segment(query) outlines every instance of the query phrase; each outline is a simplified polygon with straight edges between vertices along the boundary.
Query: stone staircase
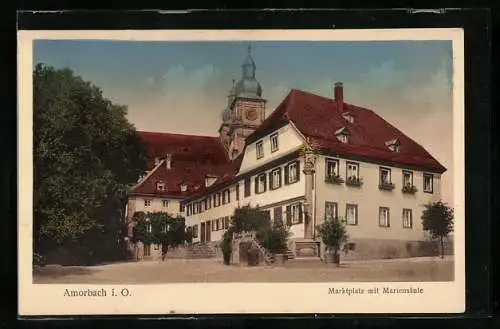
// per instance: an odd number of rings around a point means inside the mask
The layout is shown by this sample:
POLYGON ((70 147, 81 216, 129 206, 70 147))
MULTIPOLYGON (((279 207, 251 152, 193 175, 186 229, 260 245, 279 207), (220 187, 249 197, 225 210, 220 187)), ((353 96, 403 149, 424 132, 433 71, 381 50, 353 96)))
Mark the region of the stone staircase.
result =
POLYGON ((167 253, 166 258, 172 258, 193 259, 204 259, 215 258, 218 256, 216 251, 214 247, 210 244, 204 243, 196 243, 196 244, 178 247, 173 249, 170 249, 167 253))

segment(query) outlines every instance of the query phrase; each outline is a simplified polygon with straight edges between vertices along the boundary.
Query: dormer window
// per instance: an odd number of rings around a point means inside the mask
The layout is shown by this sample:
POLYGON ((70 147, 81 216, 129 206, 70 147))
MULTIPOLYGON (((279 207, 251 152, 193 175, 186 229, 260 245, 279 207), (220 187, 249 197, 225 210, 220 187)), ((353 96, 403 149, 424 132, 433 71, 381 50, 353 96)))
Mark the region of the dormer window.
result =
POLYGON ((348 143, 348 132, 346 128, 344 127, 343 127, 339 129, 335 132, 335 134, 338 140, 342 143, 348 143))
POLYGON ((154 164, 155 166, 159 164, 160 162, 160 158, 159 157, 155 157, 154 162, 154 164))
POLYGON ((352 124, 354 123, 354 116, 349 112, 344 112, 346 113, 342 113, 344 114, 342 115, 344 119, 348 122, 352 124))
POLYGON ((396 138, 397 139, 390 140, 385 143, 385 144, 391 152, 399 152, 400 150, 400 143, 398 139, 396 138))
POLYGON ((184 183, 180 185, 181 192, 186 192, 187 190, 187 184, 184 183))
POLYGON ((162 192, 160 191, 165 191, 166 189, 166 185, 165 183, 160 181, 161 182, 157 182, 156 185, 156 190, 162 192))

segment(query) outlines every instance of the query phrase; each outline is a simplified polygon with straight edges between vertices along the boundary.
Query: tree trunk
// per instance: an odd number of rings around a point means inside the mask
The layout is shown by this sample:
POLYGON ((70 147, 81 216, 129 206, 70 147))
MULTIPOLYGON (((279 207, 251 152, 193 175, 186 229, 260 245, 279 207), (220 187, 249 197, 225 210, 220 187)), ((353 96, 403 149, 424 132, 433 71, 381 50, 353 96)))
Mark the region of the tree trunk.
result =
POLYGON ((441 235, 440 239, 441 249, 441 258, 444 259, 444 247, 443 238, 441 235))

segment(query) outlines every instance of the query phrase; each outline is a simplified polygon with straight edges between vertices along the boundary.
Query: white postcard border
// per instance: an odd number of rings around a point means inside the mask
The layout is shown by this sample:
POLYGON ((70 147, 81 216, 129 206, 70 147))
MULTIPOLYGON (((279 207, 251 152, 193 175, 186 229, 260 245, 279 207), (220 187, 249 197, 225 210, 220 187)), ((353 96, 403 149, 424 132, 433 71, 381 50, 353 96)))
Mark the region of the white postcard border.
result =
POLYGON ((19 165, 18 182, 18 269, 19 315, 38 315, 171 314, 248 313, 460 313, 465 311, 465 228, 464 91, 464 46, 462 29, 384 29, 380 30, 154 30, 66 31, 22 30, 18 32, 18 107, 18 161, 19 165), (455 217, 454 246, 454 282, 377 282, 372 283, 350 282, 315 283, 209 283, 130 285, 72 284, 32 284, 32 190, 33 182, 32 125, 33 103, 32 94, 33 42, 37 39, 57 39, 170 40, 260 40, 309 40, 356 41, 395 40, 452 40, 453 46, 454 199, 455 217), (424 293, 407 295, 401 294, 351 294, 333 295, 328 293, 330 288, 368 289, 373 287, 406 288, 422 288, 424 293), (115 297, 69 298, 63 296, 65 290, 78 288, 105 289, 109 294, 113 288, 119 295, 115 297))

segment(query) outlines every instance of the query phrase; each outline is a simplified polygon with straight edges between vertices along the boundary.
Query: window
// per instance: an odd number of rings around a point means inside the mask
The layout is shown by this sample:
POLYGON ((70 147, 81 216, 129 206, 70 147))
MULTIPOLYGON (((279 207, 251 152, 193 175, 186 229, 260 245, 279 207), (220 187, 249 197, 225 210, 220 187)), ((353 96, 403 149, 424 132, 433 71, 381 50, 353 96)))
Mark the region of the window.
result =
POLYGON ((345 134, 339 134, 337 137, 338 140, 342 143, 348 143, 348 136, 345 134))
POLYGON ((215 222, 216 222, 215 225, 215 229, 216 231, 220 230, 220 219, 216 219, 215 222))
POLYGON ((328 219, 338 218, 338 204, 335 202, 327 202, 329 201, 325 202, 325 217, 328 219))
POLYGON ((385 207, 379 207, 379 226, 382 227, 388 227, 390 226, 389 215, 389 208, 385 207))
POLYGON ((146 221, 146 230, 148 233, 152 233, 152 225, 149 221, 149 218, 147 218, 146 221))
POLYGON ((211 225, 211 231, 215 231, 216 230, 216 226, 218 222, 216 219, 208 222, 211 222, 210 227, 211 225))
POLYGON ((158 182, 157 181, 156 186, 157 191, 165 191, 166 189, 166 184, 163 182, 158 182))
POLYGON ((145 199, 144 202, 144 206, 148 208, 151 207, 151 201, 153 200, 149 199, 145 199))
POLYGON ((208 198, 205 198, 204 201, 204 210, 207 210, 208 208, 208 198))
POLYGON ((236 200, 239 200, 240 197, 239 196, 240 191, 239 186, 239 184, 236 184, 235 188, 236 200))
POLYGON ((357 163, 349 162, 348 161, 346 168, 347 166, 347 175, 348 179, 358 179, 359 177, 359 166, 357 163))
POLYGON ((276 133, 270 136, 271 149, 271 152, 273 152, 277 151, 279 147, 278 140, 278 134, 276 133))
POLYGON ((326 159, 326 177, 335 177, 339 175, 339 160, 330 159, 326 159))
POLYGON ((179 212, 181 212, 181 213, 185 211, 185 207, 181 202, 179 205, 179 212))
POLYGON ((423 188, 424 192, 429 193, 433 193, 433 175, 431 174, 424 174, 423 177, 423 182, 424 184, 423 188))
POLYGON ((148 257, 151 256, 151 245, 149 244, 144 244, 143 250, 144 248, 143 253, 144 257, 148 257))
POLYGON ((230 203, 231 199, 230 201, 230 190, 228 189, 226 190, 227 198, 227 203, 230 203))
POLYGON ((221 192, 218 192, 217 195, 217 205, 220 206, 221 204, 221 192))
POLYGON ((357 205, 351 204, 347 204, 346 207, 346 224, 351 225, 357 225, 358 221, 358 209, 357 205))
POLYGON ((257 194, 262 193, 266 191, 266 174, 261 174, 255 178, 255 187, 256 191, 255 191, 257 194))
POLYGON ((257 159, 259 159, 263 157, 264 156, 263 143, 264 142, 260 141, 256 143, 256 151, 257 159))
POLYGON ((208 196, 207 199, 207 209, 211 209, 212 205, 212 200, 211 196, 208 196))
POLYGON ((193 226, 193 237, 196 238, 198 237, 198 226, 197 224, 193 226))
POLYGON ((162 207, 164 208, 168 207, 169 201, 167 200, 162 200, 162 207))
POLYGON ((298 203, 294 204, 287 207, 287 221, 289 225, 298 224, 302 222, 302 210, 301 205, 302 204, 298 203))
POLYGON ((250 196, 251 192, 251 181, 250 177, 246 177, 244 181, 244 196, 246 197, 250 196))
POLYGON ((216 196, 216 194, 213 194, 213 207, 217 207, 216 196))
POLYGON ((380 168, 380 184, 383 185, 391 184, 391 170, 387 168, 380 168))
POLYGON ((186 192, 187 190, 187 184, 184 184, 184 183, 180 185, 181 192, 186 192))
POLYGON ((413 186, 413 173, 410 171, 403 171, 403 186, 413 186))
POLYGON ((230 223, 229 216, 225 216, 227 217, 224 217, 224 225, 223 227, 224 229, 228 229, 230 225, 230 223))
POLYGON ((226 204, 226 192, 225 189, 222 193, 222 204, 226 204))
POLYGON ((395 152, 398 153, 400 149, 399 146, 400 145, 394 144, 390 145, 388 147, 391 152, 395 152))
POLYGON ((285 183, 287 184, 291 184, 298 181, 300 176, 300 173, 299 168, 300 164, 298 160, 289 164, 285 167, 285 183))
POLYGON ((273 209, 274 217, 274 223, 277 225, 281 225, 283 224, 282 219, 282 207, 280 206, 281 207, 276 207, 273 209))
POLYGON ((403 209, 402 215, 403 219, 403 228, 412 228, 412 210, 410 209, 403 209))
POLYGON ((272 170, 269 176, 270 176, 270 188, 273 189, 273 190, 278 188, 281 187, 281 168, 277 168, 277 169, 272 170))
POLYGON ((191 214, 191 205, 189 205, 191 204, 187 205, 187 216, 190 216, 191 214))
POLYGON ((349 114, 347 114, 347 113, 343 115, 344 119, 348 122, 352 124, 353 122, 354 124, 354 119, 353 115, 349 114))

